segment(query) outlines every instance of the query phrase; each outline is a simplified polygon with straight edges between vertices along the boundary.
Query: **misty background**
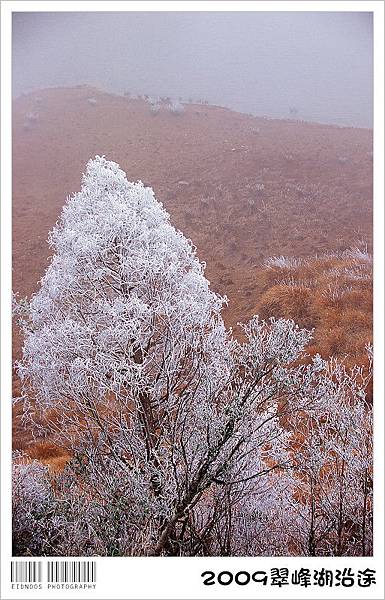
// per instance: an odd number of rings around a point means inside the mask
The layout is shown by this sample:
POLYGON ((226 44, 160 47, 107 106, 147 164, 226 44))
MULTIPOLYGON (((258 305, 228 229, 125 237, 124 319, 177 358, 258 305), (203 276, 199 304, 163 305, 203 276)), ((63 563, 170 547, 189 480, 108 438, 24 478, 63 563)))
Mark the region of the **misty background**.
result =
POLYGON ((363 12, 83 12, 23 12, 13 14, 13 96, 46 87, 69 86, 86 83, 110 92, 157 95, 209 100, 209 104, 221 104, 242 112, 281 118, 293 118, 289 107, 294 107, 299 111, 294 118, 343 125, 372 127, 373 77, 373 32, 372 13, 363 12))

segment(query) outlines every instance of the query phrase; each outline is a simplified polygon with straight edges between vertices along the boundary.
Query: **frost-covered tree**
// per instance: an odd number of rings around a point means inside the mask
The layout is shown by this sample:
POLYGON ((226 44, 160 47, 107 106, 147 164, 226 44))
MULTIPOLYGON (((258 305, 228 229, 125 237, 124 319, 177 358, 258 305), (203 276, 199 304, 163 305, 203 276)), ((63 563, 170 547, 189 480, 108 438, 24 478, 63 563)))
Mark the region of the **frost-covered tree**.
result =
POLYGON ((170 224, 169 217, 152 192, 141 183, 130 183, 118 165, 99 156, 88 163, 81 191, 69 199, 49 239, 54 255, 37 293, 32 297, 23 326, 25 338, 20 371, 29 400, 26 407, 43 433, 69 450, 73 458, 54 487, 61 500, 55 506, 70 532, 70 549, 58 544, 56 554, 82 554, 181 555, 268 553, 268 530, 274 531, 271 553, 285 553, 291 542, 281 528, 286 511, 277 503, 278 489, 289 495, 293 480, 280 476, 294 465, 290 443, 290 420, 322 403, 325 389, 319 375, 324 365, 317 356, 308 364, 297 364, 311 333, 284 319, 261 321, 255 316, 244 328, 242 342, 234 340, 223 324, 221 310, 225 299, 212 292, 192 244, 170 224), (241 533, 253 524, 248 535, 241 533))
POLYGON ((369 555, 372 550, 372 440, 373 433, 372 411, 365 397, 365 390, 371 375, 371 360, 369 364, 369 373, 365 374, 362 368, 356 367, 349 371, 333 358, 328 361, 321 361, 316 389, 321 390, 322 395, 312 408, 310 402, 306 413, 294 413, 291 418, 291 426, 296 432, 293 444, 293 482, 295 491, 289 503, 295 516, 297 548, 298 554, 319 555, 369 555))

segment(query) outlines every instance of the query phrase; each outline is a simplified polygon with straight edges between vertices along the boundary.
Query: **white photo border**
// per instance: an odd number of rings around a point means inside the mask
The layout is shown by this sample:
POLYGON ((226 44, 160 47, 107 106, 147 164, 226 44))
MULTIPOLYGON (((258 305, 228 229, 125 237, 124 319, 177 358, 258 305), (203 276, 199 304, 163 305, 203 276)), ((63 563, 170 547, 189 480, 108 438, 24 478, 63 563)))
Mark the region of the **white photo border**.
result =
MULTIPOLYGON (((1 508, 2 558, 1 562, 2 598, 90 598, 103 600, 112 599, 198 599, 263 598, 308 599, 326 597, 353 599, 360 598, 382 599, 384 592, 383 566, 384 562, 384 344, 384 69, 384 4, 382 0, 296 1, 199 1, 193 0, 177 1, 31 1, 3 1, 1 7, 1 89, 2 93, 1 130, 1 319, 2 323, 1 352, 1 392, 2 400, 1 423, 1 478, 2 504, 1 508), (12 359, 11 292, 12 258, 12 163, 11 159, 12 137, 11 125, 12 105, 11 48, 12 12, 26 12, 167 11, 235 11, 369 12, 373 12, 374 22, 374 225, 374 407, 375 414, 374 449, 374 499, 375 521, 373 557, 334 557, 330 558, 308 557, 231 557, 163 558, 137 557, 97 558, 98 579, 95 590, 33 590, 23 591, 11 588, 9 576, 11 555, 11 505, 12 391, 11 368, 12 359), (292 587, 218 586, 204 587, 201 575, 203 571, 269 571, 271 567, 295 569, 303 567, 332 569, 350 567, 355 570, 369 568, 376 570, 377 584, 369 588, 343 588, 292 587)), ((53 558, 39 558, 44 563, 53 558)))

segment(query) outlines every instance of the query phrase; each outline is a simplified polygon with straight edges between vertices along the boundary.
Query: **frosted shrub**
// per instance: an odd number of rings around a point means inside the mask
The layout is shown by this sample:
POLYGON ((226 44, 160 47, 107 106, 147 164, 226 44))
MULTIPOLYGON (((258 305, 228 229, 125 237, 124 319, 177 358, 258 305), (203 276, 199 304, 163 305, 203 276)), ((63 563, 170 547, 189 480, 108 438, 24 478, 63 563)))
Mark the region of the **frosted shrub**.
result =
POLYGON ((13 468, 13 554, 17 556, 35 556, 56 555, 60 556, 98 554, 109 554, 116 545, 106 533, 111 530, 116 533, 110 518, 107 528, 100 527, 100 518, 105 516, 101 502, 94 501, 89 490, 85 494, 84 481, 80 487, 77 480, 78 474, 71 463, 61 475, 50 474, 47 467, 37 461, 27 462, 25 457, 15 456, 13 468))
POLYGON ((50 515, 54 501, 53 495, 47 468, 37 461, 27 462, 21 456, 15 456, 15 463, 13 469, 12 485, 13 513, 13 555, 39 555, 45 553, 49 538, 54 542, 55 533, 53 525, 50 521, 50 515))
POLYGON ((25 116, 23 124, 23 128, 26 130, 30 129, 38 122, 39 118, 39 114, 35 112, 30 112, 25 115, 25 116))
POLYGON ((292 511, 288 509, 292 500, 294 486, 292 481, 281 473, 272 472, 259 480, 257 484, 248 485, 243 491, 233 513, 233 517, 236 523, 233 529, 231 544, 232 555, 263 556, 287 556, 291 554, 291 544, 294 531, 293 524, 292 511))
POLYGON ((161 100, 159 96, 150 96, 147 98, 147 102, 151 105, 159 105, 161 100))
POLYGON ((359 262, 353 266, 344 269, 342 273, 352 281, 371 281, 373 276, 372 270, 372 266, 371 262, 365 262, 361 264, 359 262))
POLYGON ((159 114, 161 108, 159 104, 151 104, 150 107, 150 112, 155 116, 159 114))
POLYGON ((171 113, 175 115, 179 115, 183 114, 185 110, 184 105, 179 102, 173 102, 173 103, 169 105, 168 109, 171 113))
POLYGON ((349 372, 336 360, 324 361, 318 357, 319 371, 317 385, 309 391, 312 396, 322 393, 322 398, 316 399, 312 408, 310 402, 306 414, 294 413, 291 417, 293 426, 298 432, 293 455, 295 482, 297 493, 290 502, 294 513, 297 533, 294 537, 299 545, 298 553, 304 555, 349 555, 364 556, 372 554, 372 505, 373 499, 372 444, 373 428, 372 411, 365 398, 365 389, 371 375, 371 360, 369 366, 369 375, 364 375, 363 369, 356 367, 349 372))
POLYGON ((39 117, 38 113, 30 112, 25 115, 25 121, 33 123, 38 121, 39 117))
POLYGON ((372 255, 368 252, 367 245, 362 248, 357 247, 351 248, 349 249, 344 252, 344 256, 357 260, 357 261, 366 262, 370 264, 374 261, 372 255))
POLYGON ((326 289, 322 291, 322 297, 329 300, 333 302, 337 302, 343 298, 347 294, 353 291, 353 287, 349 285, 340 285, 336 282, 328 285, 326 289))
POLYGON ((299 267, 302 263, 301 259, 292 257, 278 256, 270 257, 264 261, 264 266, 271 269, 277 268, 284 269, 295 269, 299 267))

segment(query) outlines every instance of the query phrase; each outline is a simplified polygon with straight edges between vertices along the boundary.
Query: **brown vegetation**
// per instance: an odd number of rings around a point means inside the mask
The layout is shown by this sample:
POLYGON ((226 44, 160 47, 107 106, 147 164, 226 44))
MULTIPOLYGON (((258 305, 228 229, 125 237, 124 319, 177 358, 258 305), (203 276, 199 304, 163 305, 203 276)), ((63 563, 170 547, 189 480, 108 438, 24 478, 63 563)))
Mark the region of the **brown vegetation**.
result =
POLYGON ((362 365, 367 364, 367 356, 366 345, 372 342, 372 259, 366 250, 356 248, 342 252, 296 261, 285 260, 281 257, 266 262, 264 276, 265 288, 255 310, 264 318, 271 316, 292 318, 300 325, 315 330, 310 353, 318 352, 325 358, 333 356, 343 359, 349 365, 357 364, 362 365))

